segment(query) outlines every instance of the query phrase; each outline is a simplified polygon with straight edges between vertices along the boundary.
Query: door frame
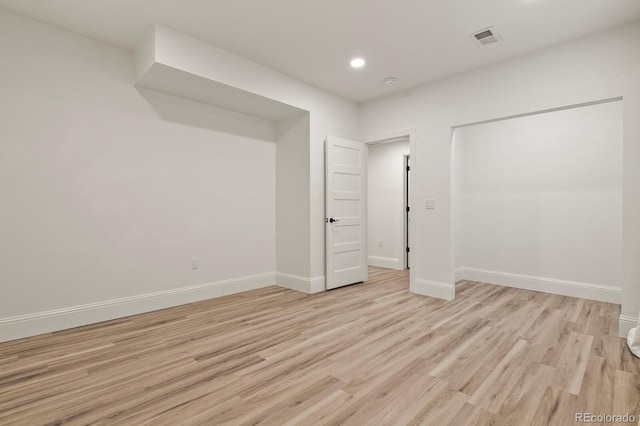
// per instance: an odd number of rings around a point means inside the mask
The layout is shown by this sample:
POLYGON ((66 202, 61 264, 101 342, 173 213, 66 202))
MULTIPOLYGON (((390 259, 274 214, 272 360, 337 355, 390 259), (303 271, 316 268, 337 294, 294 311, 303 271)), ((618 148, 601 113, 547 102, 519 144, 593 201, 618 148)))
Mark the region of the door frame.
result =
MULTIPOLYGON (((409 185, 410 194, 409 199, 413 201, 414 207, 416 198, 415 194, 416 190, 416 172, 417 168, 416 155, 416 131, 415 127, 407 128, 378 133, 363 139, 368 151, 368 146, 372 144, 391 143, 400 139, 409 138, 409 156, 411 160, 411 169, 409 185)), ((416 221, 416 215, 412 215, 412 226, 409 227, 408 235, 409 241, 417 241, 415 237, 416 221)), ((415 285, 415 268, 410 268, 410 288, 412 292, 415 285)), ((414 247, 411 247, 412 258, 416 259, 417 250, 414 243, 414 247)), ((404 252, 404 264, 406 267, 406 249, 404 252)), ((368 193, 368 181, 366 189, 368 193)))
POLYGON ((411 197, 409 192, 411 187, 410 180, 411 155, 403 155, 403 234, 403 266, 405 270, 410 269, 410 265, 409 263, 410 257, 409 253, 410 247, 410 241, 412 241, 409 235, 409 217, 411 205, 411 197))

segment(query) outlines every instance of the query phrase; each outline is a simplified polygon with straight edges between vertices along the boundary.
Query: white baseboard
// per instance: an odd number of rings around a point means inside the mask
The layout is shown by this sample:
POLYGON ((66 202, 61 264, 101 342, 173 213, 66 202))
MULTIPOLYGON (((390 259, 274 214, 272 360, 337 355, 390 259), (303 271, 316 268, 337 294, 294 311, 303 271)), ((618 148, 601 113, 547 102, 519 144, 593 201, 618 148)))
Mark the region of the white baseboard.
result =
POLYGON ((420 279, 415 279, 415 282, 411 284, 410 289, 411 292, 416 294, 438 298, 448 300, 453 300, 455 296, 455 286, 452 284, 448 284, 431 281, 420 279))
POLYGON ((310 293, 312 294, 321 292, 326 291, 326 287, 325 276, 320 276, 318 277, 314 277, 310 279, 309 278, 310 284, 310 293))
POLYGON ((122 298, 36 313, 4 318, 0 318, 0 342, 8 341, 100 322, 195 302, 265 287, 275 284, 275 272, 267 273, 208 283, 201 284, 169 290, 122 298))
POLYGON ((630 330, 638 325, 638 318, 628 316, 624 315, 620 315, 619 320, 619 337, 626 338, 630 330))
POLYGON ((466 280, 466 269, 464 268, 456 268, 454 272, 454 282, 458 283, 457 282, 462 280, 466 280))
POLYGON ((323 276, 310 278, 278 272, 276 274, 276 285, 309 294, 325 291, 325 277, 323 276))
POLYGON ((461 268, 465 280, 481 282, 523 289, 543 292, 600 301, 619 304, 621 303, 621 288, 596 284, 578 282, 510 273, 471 268, 461 268))
POLYGON ((368 256, 368 265, 371 266, 385 268, 400 270, 404 269, 401 264, 400 259, 394 258, 383 257, 375 256, 368 256))

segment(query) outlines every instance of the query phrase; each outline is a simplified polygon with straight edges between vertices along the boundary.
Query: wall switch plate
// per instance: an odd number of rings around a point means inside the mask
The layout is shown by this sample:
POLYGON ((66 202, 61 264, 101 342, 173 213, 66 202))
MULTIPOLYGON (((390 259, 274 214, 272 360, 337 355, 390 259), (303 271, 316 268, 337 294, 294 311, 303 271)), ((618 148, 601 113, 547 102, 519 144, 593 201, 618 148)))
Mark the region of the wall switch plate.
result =
POLYGON ((433 199, 429 199, 425 200, 425 209, 435 209, 435 200, 433 199))
POLYGON ((200 269, 200 259, 198 258, 192 258, 192 269, 200 269))

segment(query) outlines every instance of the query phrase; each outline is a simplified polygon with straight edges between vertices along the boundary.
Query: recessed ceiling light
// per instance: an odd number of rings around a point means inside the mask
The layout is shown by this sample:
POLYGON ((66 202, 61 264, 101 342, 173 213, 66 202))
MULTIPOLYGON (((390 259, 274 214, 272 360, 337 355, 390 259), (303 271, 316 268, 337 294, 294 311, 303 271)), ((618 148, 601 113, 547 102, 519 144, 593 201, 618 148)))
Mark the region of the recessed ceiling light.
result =
POLYGON ((388 77, 383 80, 383 81, 385 85, 392 85, 397 83, 398 79, 395 77, 388 77))
POLYGON ((362 68, 365 64, 366 63, 364 59, 360 58, 353 58, 350 63, 351 67, 356 68, 362 68))

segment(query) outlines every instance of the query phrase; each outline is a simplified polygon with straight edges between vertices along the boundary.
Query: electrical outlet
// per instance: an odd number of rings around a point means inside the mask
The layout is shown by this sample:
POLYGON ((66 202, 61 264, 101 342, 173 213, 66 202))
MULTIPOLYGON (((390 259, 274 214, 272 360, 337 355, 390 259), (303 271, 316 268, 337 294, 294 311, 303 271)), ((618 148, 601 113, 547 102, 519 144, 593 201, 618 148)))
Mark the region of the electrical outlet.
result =
POLYGON ((200 258, 192 258, 192 269, 200 269, 200 258))
POLYGON ((435 200, 433 199, 429 199, 425 200, 425 209, 435 209, 435 200))

